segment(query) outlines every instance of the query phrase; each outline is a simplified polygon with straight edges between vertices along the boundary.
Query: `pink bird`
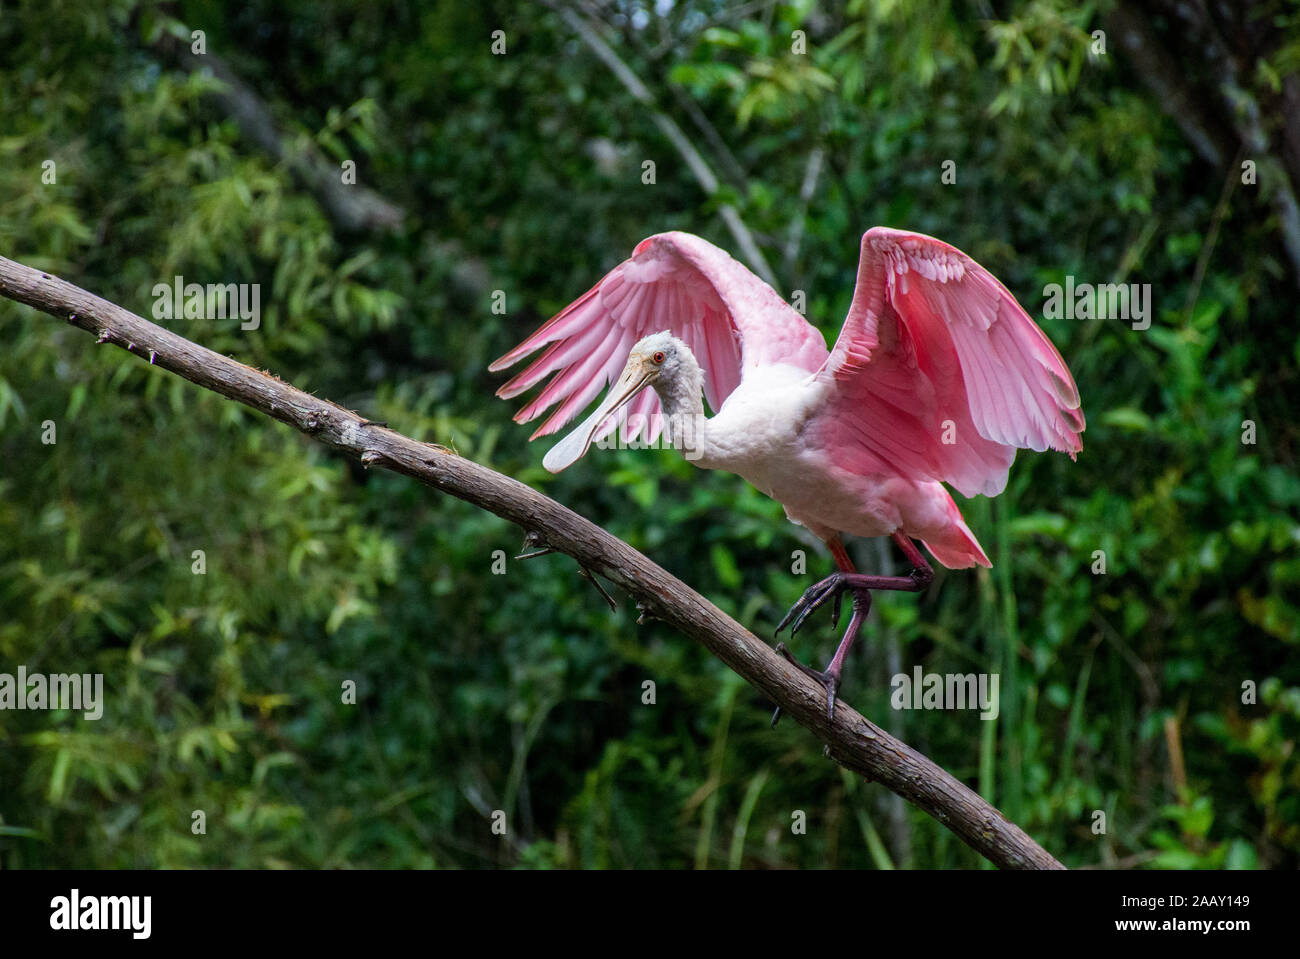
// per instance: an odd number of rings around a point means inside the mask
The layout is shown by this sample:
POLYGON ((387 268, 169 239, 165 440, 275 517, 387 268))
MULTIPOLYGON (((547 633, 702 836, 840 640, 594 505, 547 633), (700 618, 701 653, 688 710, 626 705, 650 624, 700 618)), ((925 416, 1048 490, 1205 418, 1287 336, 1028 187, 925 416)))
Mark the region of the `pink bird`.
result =
POLYGON ((498 371, 545 347, 543 354, 497 391, 502 398, 513 398, 555 374, 514 419, 529 422, 559 404, 531 438, 555 433, 613 382, 603 402, 580 426, 548 452, 542 463, 552 472, 560 472, 621 424, 621 440, 654 443, 662 436, 699 467, 732 471, 785 506, 786 516, 824 540, 839 569, 807 590, 776 628, 792 623, 792 636, 810 613, 833 598, 833 625, 845 590, 852 595, 853 612, 843 640, 824 672, 805 667, 779 642, 777 652, 824 686, 832 718, 845 658, 861 629, 874 589, 922 591, 934 576, 915 539, 944 567, 992 566, 944 484, 968 496, 1000 494, 1017 448, 1079 453, 1085 422, 1076 385, 1058 350, 1001 283, 966 254, 930 236, 876 226, 862 237, 855 292, 843 329, 829 353, 822 335, 763 281, 721 249, 687 232, 660 233, 638 243, 631 257, 489 368, 498 371), (855 571, 842 536, 892 536, 913 567, 906 576, 863 575, 855 571))

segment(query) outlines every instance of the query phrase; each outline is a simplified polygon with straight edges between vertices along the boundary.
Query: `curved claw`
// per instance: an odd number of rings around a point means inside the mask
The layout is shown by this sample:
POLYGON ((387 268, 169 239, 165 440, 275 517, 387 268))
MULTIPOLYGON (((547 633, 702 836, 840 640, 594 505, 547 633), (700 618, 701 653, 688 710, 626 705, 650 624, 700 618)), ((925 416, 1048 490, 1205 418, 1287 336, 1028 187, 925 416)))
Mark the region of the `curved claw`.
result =
MULTIPOLYGON (((823 672, 812 669, 799 662, 789 651, 783 642, 778 642, 774 650, 827 690, 827 719, 833 722, 838 690, 840 686, 840 672, 843 656, 861 628, 861 618, 865 616, 870 606, 870 592, 864 588, 853 588, 853 615, 848 632, 827 671, 823 672)), ((791 636, 797 634, 807 617, 827 602, 832 601, 832 628, 838 628, 844 592, 850 589, 846 575, 838 571, 809 587, 781 620, 775 631, 777 636, 791 622, 791 636)), ((781 708, 777 707, 772 714, 771 726, 775 727, 782 714, 781 708)))
POLYGON ((797 602, 784 616, 776 628, 774 635, 779 635, 780 633, 791 619, 799 607, 799 602, 797 602))
POLYGON ((840 598, 846 586, 842 574, 837 572, 809 587, 778 624, 776 631, 778 635, 793 618, 792 635, 797 633, 808 616, 832 598, 836 600, 834 611, 834 624, 838 625, 840 598))
MULTIPOLYGON (((824 672, 813 669, 799 662, 788 649, 783 642, 778 642, 775 648, 776 652, 801 671, 822 685, 827 690, 827 710, 828 720, 833 721, 838 689, 841 685, 839 672, 824 672)), ((770 726, 775 727, 781 715, 781 709, 779 705, 774 711, 770 726)))
POLYGON ((801 598, 800 602, 804 607, 797 617, 792 627, 792 635, 798 631, 807 617, 831 599, 839 595, 845 586, 838 572, 814 587, 815 593, 810 599, 807 593, 801 598))

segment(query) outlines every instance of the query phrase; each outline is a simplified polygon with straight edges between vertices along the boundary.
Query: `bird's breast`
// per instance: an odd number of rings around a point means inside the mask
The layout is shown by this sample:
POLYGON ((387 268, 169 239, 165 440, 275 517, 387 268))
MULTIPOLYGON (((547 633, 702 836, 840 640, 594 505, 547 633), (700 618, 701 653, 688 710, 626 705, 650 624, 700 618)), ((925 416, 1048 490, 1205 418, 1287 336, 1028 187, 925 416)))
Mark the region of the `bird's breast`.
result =
POLYGON ((705 468, 726 470, 742 476, 762 491, 772 496, 773 472, 793 465, 807 448, 802 438, 804 424, 819 405, 823 388, 806 371, 794 367, 778 366, 747 371, 745 378, 714 417, 705 422, 704 441, 697 464, 705 468))
POLYGON ((810 418, 823 407, 825 386, 799 369, 798 374, 748 375, 715 417, 705 422, 705 439, 696 465, 733 472, 784 506, 788 517, 824 536, 839 530, 857 535, 883 535, 899 527, 900 515, 894 501, 899 491, 890 484, 902 482, 887 476, 854 476, 836 467, 815 430, 806 429, 810 418))

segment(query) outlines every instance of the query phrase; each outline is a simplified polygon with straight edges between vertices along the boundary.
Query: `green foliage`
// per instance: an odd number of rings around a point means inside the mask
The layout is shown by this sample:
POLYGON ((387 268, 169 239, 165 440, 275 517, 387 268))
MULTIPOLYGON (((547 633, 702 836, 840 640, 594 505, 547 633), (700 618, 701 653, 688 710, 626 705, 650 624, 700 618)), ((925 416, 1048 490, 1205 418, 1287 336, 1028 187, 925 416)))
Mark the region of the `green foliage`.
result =
MULTIPOLYGON (((708 200, 647 114, 550 11, 506 5, 311 2, 167 5, 265 99, 297 148, 309 143, 409 212, 404 232, 387 237, 342 235, 288 167, 258 150, 210 97, 215 80, 176 69, 149 45, 169 21, 149 2, 19 4, 0 20, 0 227, 5 252, 148 316, 157 282, 261 283, 260 329, 221 320, 168 320, 182 335, 542 488, 653 557, 762 636, 830 561, 757 490, 662 451, 597 452, 558 478, 547 475, 485 366, 655 231, 683 228, 736 248, 713 212, 727 199, 761 239, 786 291, 804 290, 811 319, 833 337, 851 299, 859 234, 877 222, 938 235, 975 255, 1035 313, 1050 282, 1149 282, 1155 313, 1145 332, 1117 320, 1043 320, 1077 376, 1089 422, 1081 457, 1022 455, 1002 498, 961 503, 995 568, 945 574, 926 596, 879 595, 868 639, 851 664, 844 697, 973 785, 1070 865, 1121 862, 1168 868, 1290 866, 1299 863, 1300 604, 1294 286, 1257 198, 1206 174, 1151 96, 1108 60, 1086 55, 1097 8, 1031 0, 990 21, 952 2, 745 5, 681 4, 643 28, 629 3, 617 48, 690 134, 671 85, 713 124, 747 175, 708 200), (891 711, 889 677, 919 664, 928 672, 999 672, 1002 714, 891 711), (800 196, 814 150, 825 158, 810 202, 800 196), (1177 783, 1166 728, 1177 729, 1186 781, 1177 783), (800 216, 803 242, 786 264, 779 253, 800 216), (658 184, 640 183, 641 160, 657 161, 658 184), (508 55, 489 54, 494 29, 507 32, 508 55), (508 314, 492 313, 489 290, 505 291, 508 314)), ((65 712, 0 712, 0 866, 976 867, 978 858, 937 823, 837 769, 793 723, 768 729, 769 705, 694 644, 621 603, 613 614, 564 556, 518 562, 519 529, 397 476, 361 471, 298 435, 6 300, 0 307, 0 671, 103 672, 107 707, 98 722, 65 712), (508 836, 492 834, 492 811, 505 811, 508 836)), ((834 640, 821 616, 793 644, 806 661, 827 655, 834 640)), ((1251 75, 1271 85, 1300 69, 1294 41, 1251 75)), ((860 543, 860 566, 880 569, 889 553, 860 543)))

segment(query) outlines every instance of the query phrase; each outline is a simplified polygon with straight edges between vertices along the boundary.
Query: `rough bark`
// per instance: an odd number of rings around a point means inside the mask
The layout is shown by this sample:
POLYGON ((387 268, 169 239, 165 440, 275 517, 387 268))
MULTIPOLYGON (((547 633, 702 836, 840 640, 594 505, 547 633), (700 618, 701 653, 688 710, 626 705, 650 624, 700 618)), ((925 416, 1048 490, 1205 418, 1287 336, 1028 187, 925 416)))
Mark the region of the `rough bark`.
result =
POLYGON ((0 295, 50 314, 96 336, 97 342, 123 348, 142 360, 277 419, 327 445, 357 457, 368 466, 390 469, 503 517, 627 591, 646 612, 698 642, 824 743, 831 759, 879 783, 923 809, 991 862, 1006 868, 1065 868, 999 811, 949 773, 840 702, 831 721, 826 715, 824 690, 694 590, 600 527, 529 487, 435 445, 421 443, 195 343, 51 275, 0 257, 0 295))

